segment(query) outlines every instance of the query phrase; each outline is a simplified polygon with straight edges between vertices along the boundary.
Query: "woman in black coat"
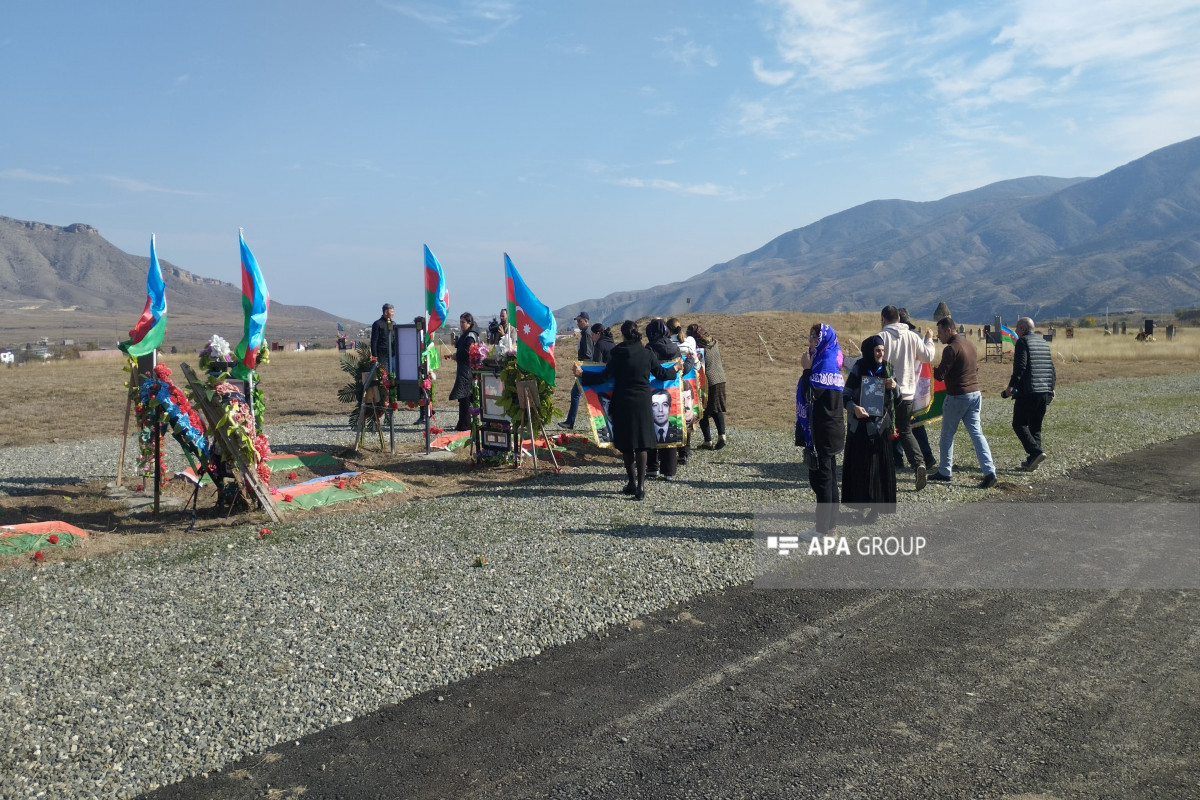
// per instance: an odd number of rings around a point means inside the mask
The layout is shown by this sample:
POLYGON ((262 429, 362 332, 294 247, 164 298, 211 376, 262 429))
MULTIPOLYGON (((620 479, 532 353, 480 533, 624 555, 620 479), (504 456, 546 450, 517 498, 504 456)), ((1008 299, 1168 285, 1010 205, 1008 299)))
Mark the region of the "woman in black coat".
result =
MULTIPOLYGON (((672 361, 683 357, 678 343, 671 340, 668 325, 661 319, 654 319, 646 326, 647 348, 659 362, 672 361)), ((647 468, 647 478, 661 477, 664 481, 674 480, 680 461, 680 448, 655 448, 648 451, 647 468)))
POLYGON ((616 345, 611 330, 600 323, 595 323, 589 328, 593 343, 593 360, 602 363, 608 363, 612 351, 616 345))
POLYGON ((886 359, 884 339, 876 334, 862 342, 862 356, 845 380, 844 403, 847 413, 847 432, 842 470, 842 503, 860 508, 869 522, 880 512, 894 514, 896 501, 896 477, 893 459, 894 415, 898 395, 891 365, 886 359), (863 384, 866 379, 875 379, 875 388, 879 390, 880 414, 869 413, 863 398, 863 384))
POLYGON ((651 393, 649 379, 652 374, 661 380, 669 380, 677 374, 679 365, 674 369, 663 369, 650 350, 641 344, 642 337, 635 321, 627 320, 621 326, 623 342, 615 346, 602 373, 585 373, 577 366, 575 372, 584 385, 596 385, 612 380, 615 385, 609 411, 613 429, 613 444, 623 455, 628 482, 621 492, 632 495, 637 500, 643 500, 648 451, 657 447, 651 405, 651 393))
POLYGON ((475 322, 472 314, 465 312, 460 315, 460 332, 456 344, 456 353, 452 357, 456 362, 456 377, 448 399, 459 401, 459 415, 455 430, 460 431, 471 430, 470 407, 470 400, 474 383, 474 377, 470 363, 470 346, 480 341, 480 331, 475 326, 475 322))

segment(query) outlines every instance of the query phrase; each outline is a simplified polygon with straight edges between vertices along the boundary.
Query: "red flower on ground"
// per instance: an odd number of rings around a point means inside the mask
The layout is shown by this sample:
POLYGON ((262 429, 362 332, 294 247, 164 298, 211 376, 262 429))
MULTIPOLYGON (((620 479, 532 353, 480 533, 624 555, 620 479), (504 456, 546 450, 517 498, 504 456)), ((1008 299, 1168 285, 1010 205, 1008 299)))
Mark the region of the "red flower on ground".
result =
POLYGON ((41 550, 37 550, 33 556, 34 560, 40 562, 45 560, 45 557, 41 550))
POLYGON ((344 489, 345 487, 345 481, 340 479, 337 483, 337 488, 340 489, 344 489))
POLYGON ((294 471, 290 471, 288 475, 289 479, 294 481, 297 477, 297 473, 294 471))
POLYGON ((406 404, 408 409, 415 409, 416 405, 414 402, 410 401, 409 400, 406 404))
POLYGON ((435 435, 443 433, 445 431, 441 427, 435 426, 431 426, 430 432, 435 435))
POLYGON ((290 494, 284 494, 283 497, 283 501, 286 502, 292 502, 294 497, 290 494))
POLYGON ((135 487, 135 491, 140 492, 144 491, 144 486, 143 484, 139 484, 135 487))
POLYGON ((259 528, 258 536, 260 539, 267 536, 271 533, 270 529, 266 527, 259 528))
POLYGON ((57 544, 60 538, 55 534, 51 534, 48 538, 48 542, 51 544, 57 544))

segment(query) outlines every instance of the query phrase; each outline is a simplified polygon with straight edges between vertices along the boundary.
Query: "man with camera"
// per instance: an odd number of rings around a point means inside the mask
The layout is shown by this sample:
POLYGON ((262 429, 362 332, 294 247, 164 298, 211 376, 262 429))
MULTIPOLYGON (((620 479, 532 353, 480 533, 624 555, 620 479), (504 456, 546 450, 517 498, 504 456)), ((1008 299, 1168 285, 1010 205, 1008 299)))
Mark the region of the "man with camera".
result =
POLYGON ((1056 372, 1048 343, 1041 337, 1034 334, 1034 321, 1028 317, 1022 317, 1017 321, 1015 330, 1018 335, 1013 354, 1013 370, 1008 385, 1000 396, 1014 399, 1012 426, 1028 456, 1021 466, 1024 471, 1034 471, 1045 459, 1041 438, 1043 420, 1048 406, 1053 400, 1056 381, 1056 372))

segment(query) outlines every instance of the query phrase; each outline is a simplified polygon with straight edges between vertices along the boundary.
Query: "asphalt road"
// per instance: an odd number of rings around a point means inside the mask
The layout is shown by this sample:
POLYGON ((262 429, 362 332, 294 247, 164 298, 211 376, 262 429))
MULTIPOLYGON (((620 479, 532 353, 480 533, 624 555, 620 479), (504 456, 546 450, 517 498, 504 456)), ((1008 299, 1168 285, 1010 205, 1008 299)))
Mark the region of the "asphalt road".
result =
MULTIPOLYGON (((579 798, 768 797, 793 798, 1122 798, 1200 798, 1200 592, 1192 590, 760 591, 744 586, 694 599, 686 604, 470 679, 247 759, 224 770, 158 790, 151 798, 579 798)), ((1200 502, 1200 437, 1189 437, 1087 469, 1038 489, 1038 500, 1116 503, 1200 502)))

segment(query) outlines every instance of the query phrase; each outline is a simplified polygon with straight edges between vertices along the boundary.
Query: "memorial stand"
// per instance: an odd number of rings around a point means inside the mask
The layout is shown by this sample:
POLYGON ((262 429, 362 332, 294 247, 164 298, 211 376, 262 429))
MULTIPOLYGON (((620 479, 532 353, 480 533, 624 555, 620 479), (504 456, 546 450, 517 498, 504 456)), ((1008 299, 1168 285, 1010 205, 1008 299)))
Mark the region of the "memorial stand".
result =
POLYGON ((533 380, 517 381, 516 387, 525 425, 524 428, 518 426, 515 447, 514 468, 519 468, 521 451, 524 440, 524 432, 528 430, 533 464, 533 472, 536 477, 538 469, 536 441, 539 430, 545 443, 557 473, 559 467, 548 437, 538 411, 540 397, 537 381, 533 380))

